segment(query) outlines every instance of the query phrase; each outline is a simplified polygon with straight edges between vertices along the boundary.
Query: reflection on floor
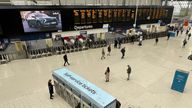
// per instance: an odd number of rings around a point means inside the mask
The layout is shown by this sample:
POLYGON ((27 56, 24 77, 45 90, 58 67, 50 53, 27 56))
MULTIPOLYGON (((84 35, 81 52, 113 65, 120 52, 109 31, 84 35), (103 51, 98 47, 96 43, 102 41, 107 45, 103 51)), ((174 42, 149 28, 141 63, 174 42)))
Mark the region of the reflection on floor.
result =
MULTIPOLYGON (((182 69, 187 71, 192 70, 192 62, 186 59, 192 50, 192 41, 190 40, 185 48, 181 47, 184 36, 180 36, 175 38, 171 38, 168 42, 166 39, 168 38, 160 38, 158 45, 154 45, 156 40, 147 40, 143 41, 143 46, 138 46, 136 42, 134 45, 130 44, 123 44, 126 48, 126 52, 125 59, 121 60, 121 54, 119 49, 112 49, 111 56, 107 56, 105 60, 100 60, 101 54, 101 48, 89 50, 81 52, 72 53, 68 55, 71 65, 66 67, 75 72, 84 78, 95 84, 99 87, 108 92, 118 99, 119 99, 122 105, 122 108, 128 108, 129 106, 132 108, 191 108, 192 106, 191 98, 192 90, 192 78, 190 74, 186 87, 185 92, 182 94, 171 90, 170 88, 174 73, 176 69, 182 69), (108 65, 111 69, 110 82, 106 84, 104 73, 108 65), (127 76, 126 71, 128 63, 132 68, 132 72, 130 81, 126 80, 127 76)), ((54 100, 50 100, 49 97, 47 85, 48 79, 52 78, 51 73, 52 70, 58 68, 63 67, 63 60, 62 55, 53 56, 44 58, 34 59, 35 60, 28 59, 13 61, 9 63, 4 65, 0 65, 0 108, 71 108, 62 98, 55 94, 54 100)))

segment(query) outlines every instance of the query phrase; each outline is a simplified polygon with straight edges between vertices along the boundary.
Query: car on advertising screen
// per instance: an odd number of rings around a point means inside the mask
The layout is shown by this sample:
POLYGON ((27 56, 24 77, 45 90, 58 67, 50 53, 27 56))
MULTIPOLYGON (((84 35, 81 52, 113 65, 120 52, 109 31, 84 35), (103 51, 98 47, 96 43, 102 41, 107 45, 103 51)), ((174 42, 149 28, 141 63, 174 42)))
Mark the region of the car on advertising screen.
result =
POLYGON ((36 28, 49 27, 53 26, 53 27, 59 24, 58 23, 58 22, 56 17, 52 17, 47 15, 43 13, 31 13, 26 20, 27 20, 27 22, 29 26, 29 27, 34 28, 36 28))

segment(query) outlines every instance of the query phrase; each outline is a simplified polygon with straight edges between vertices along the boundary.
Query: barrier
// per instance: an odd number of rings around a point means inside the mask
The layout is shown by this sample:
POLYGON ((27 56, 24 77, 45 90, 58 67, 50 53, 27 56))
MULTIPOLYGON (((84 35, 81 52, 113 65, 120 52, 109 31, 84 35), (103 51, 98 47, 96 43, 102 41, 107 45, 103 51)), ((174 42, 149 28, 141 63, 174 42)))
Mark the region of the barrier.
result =
POLYGON ((72 72, 64 68, 62 68, 60 69, 54 70, 52 75, 53 75, 55 87, 56 93, 64 99, 67 103, 73 107, 77 106, 78 103, 81 103, 81 108, 116 108, 116 99, 112 96, 99 88, 91 83, 84 79, 72 72))

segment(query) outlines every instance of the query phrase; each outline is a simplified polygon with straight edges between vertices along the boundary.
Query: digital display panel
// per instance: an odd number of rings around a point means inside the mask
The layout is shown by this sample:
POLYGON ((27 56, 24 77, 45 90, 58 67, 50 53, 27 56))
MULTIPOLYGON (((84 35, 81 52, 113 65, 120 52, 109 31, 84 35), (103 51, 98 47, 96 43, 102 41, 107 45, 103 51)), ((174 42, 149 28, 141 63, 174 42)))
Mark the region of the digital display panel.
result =
POLYGON ((58 30, 62 30, 61 20, 61 16, 60 11, 54 10, 56 11, 44 10, 46 11, 42 10, 44 11, 20 11, 21 19, 22 17, 22 22, 24 30, 24 32, 32 32, 49 31, 58 30))

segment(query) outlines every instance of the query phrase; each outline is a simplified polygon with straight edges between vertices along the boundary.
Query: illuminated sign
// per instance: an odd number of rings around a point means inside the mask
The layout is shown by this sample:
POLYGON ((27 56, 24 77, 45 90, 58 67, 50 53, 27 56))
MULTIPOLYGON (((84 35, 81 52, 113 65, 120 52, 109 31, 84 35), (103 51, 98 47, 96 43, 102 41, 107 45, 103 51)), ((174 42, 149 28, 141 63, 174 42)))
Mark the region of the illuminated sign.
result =
POLYGON ((83 26, 74 26, 75 31, 76 30, 89 29, 93 28, 93 26, 91 25, 87 25, 83 26))

